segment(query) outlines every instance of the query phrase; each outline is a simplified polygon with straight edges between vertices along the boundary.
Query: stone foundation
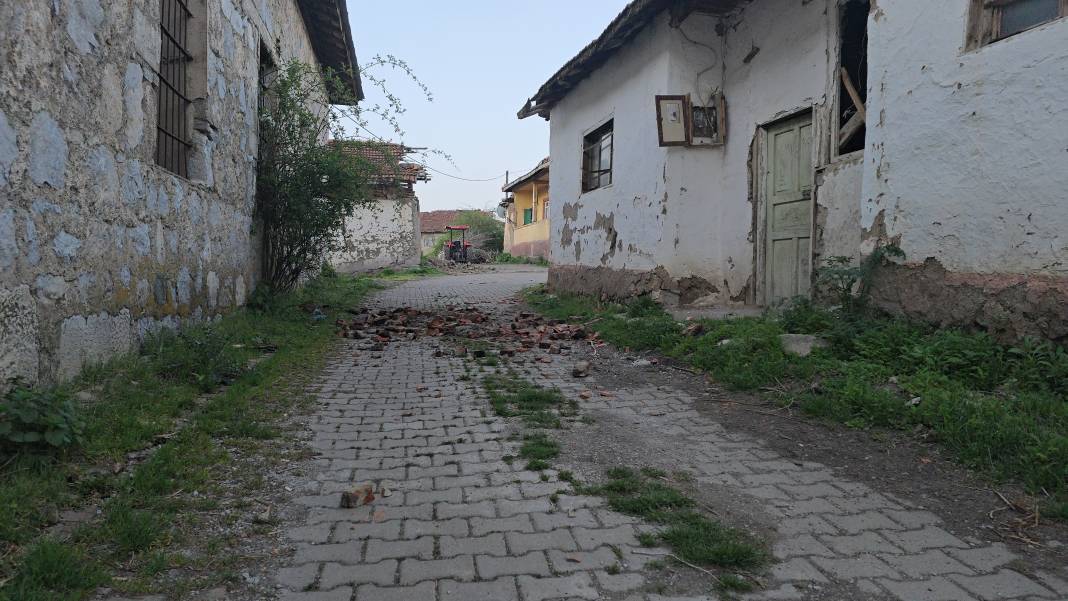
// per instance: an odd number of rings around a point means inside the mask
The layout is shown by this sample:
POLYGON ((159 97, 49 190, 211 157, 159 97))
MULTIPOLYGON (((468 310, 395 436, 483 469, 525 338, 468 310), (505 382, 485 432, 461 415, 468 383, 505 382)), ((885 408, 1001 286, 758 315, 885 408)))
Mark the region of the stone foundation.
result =
POLYGON ((671 278, 665 269, 661 267, 651 271, 622 270, 603 267, 571 266, 552 265, 548 271, 548 288, 554 292, 566 292, 588 295, 603 299, 625 299, 648 294, 659 293, 661 290, 671 288, 671 278))
POLYGON ((881 267, 872 288, 872 299, 876 306, 897 314, 947 327, 979 328, 988 331, 1001 341, 1009 342, 1026 337, 1044 338, 1063 343, 1068 341, 1068 277, 1036 275, 959 273, 947 271, 937 260, 930 258, 922 264, 892 265, 881 267))

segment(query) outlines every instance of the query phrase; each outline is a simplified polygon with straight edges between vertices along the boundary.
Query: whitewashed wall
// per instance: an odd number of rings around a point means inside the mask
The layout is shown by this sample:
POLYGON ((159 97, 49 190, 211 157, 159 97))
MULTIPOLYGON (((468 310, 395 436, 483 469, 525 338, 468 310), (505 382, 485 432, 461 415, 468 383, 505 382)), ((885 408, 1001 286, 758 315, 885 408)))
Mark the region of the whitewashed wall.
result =
POLYGON ((981 327, 1008 341, 1029 335, 1068 341, 1068 19, 1061 19, 972 51, 964 51, 968 0, 880 2, 870 19, 869 125, 860 212, 867 251, 880 242, 896 242, 907 255, 903 265, 885 269, 876 286, 874 298, 884 308, 944 325, 981 327))
MULTIPOLYGON (((715 18, 693 14, 681 26, 693 43, 669 25, 666 13, 553 108, 550 120, 552 161, 551 186, 554 191, 551 242, 557 282, 566 287, 581 281, 587 292, 622 292, 618 270, 657 271, 658 284, 681 291, 684 301, 700 296, 705 302, 738 303, 755 302, 755 222, 749 175, 750 148, 759 125, 826 102, 833 22, 831 0, 803 3, 783 1, 755 3, 735 17, 725 39, 715 34, 715 18), (717 148, 658 148, 654 95, 689 93, 696 99, 718 86, 724 87, 728 105, 728 144, 717 148), (580 195, 581 142, 583 134, 612 116, 616 120, 613 186, 580 195), (592 277, 581 268, 593 268, 604 277, 592 277), (746 63, 755 44, 761 50, 746 63)), ((621 281, 635 279, 629 272, 621 281)))
POLYGON ((414 196, 398 199, 380 199, 367 206, 358 207, 346 221, 343 249, 331 255, 330 261, 339 271, 350 273, 388 267, 398 267, 418 265, 420 261, 419 210, 418 199, 414 196))
POLYGON ((968 0, 899 0, 881 3, 870 24, 870 124, 863 187, 862 223, 865 229, 885 225, 885 237, 899 238, 910 262, 921 262, 931 256, 952 272, 1068 274, 1068 19, 1059 20, 973 51, 963 51, 968 0))

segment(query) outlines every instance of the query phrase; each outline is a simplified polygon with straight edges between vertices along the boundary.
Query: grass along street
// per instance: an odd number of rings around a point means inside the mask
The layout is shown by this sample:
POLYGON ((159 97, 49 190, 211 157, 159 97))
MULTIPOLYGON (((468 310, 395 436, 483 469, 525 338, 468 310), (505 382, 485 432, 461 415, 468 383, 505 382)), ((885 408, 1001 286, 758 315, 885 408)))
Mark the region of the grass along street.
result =
MULTIPOLYGON (((720 589, 745 592, 753 588, 753 580, 734 572, 762 567, 770 560, 763 544, 748 533, 722 525, 701 512, 694 501, 672 484, 673 480, 686 481, 686 474, 676 474, 671 478, 663 471, 647 467, 636 469, 624 465, 607 468, 604 483, 586 485, 578 482, 573 474, 566 470, 558 472, 559 479, 572 485, 576 494, 606 497, 609 508, 624 514, 638 517, 660 528, 655 532, 646 532, 639 539, 643 546, 654 547, 665 544, 672 548, 673 558, 714 578, 720 589)), ((578 402, 566 398, 557 390, 540 387, 523 379, 518 373, 497 367, 494 373, 483 377, 482 383, 490 398, 491 407, 498 416, 509 418, 518 417, 529 431, 523 434, 518 456, 526 461, 525 469, 537 471, 549 470, 560 453, 560 447, 550 434, 550 430, 563 428, 569 419, 578 419, 578 402)), ((570 492, 562 489, 558 494, 570 492)))
POLYGON ((987 334, 938 329, 860 311, 829 311, 805 302, 795 303, 777 316, 679 323, 648 298, 626 304, 600 303, 587 297, 549 294, 540 286, 526 292, 527 302, 551 318, 586 322, 606 340, 621 348, 659 352, 710 374, 716 382, 732 390, 760 391, 782 405, 792 405, 809 414, 858 428, 881 427, 899 429, 922 428, 964 464, 998 478, 1019 480, 1041 501, 1040 511, 1046 516, 1068 519, 1068 352, 1047 342, 1026 341, 1015 347, 1001 346, 987 334), (780 334, 817 334, 830 344, 803 358, 783 351, 780 334))
MULTIPOLYGON (((0 569, 0 599, 37 600, 81 599, 103 584, 135 594, 195 585, 165 581, 160 575, 175 567, 204 568, 198 588, 236 576, 229 570, 224 540, 208 541, 217 554, 193 559, 170 553, 171 548, 203 535, 195 530, 201 515, 219 509, 212 493, 235 454, 255 453, 260 442, 279 436, 281 419, 303 401, 290 385, 317 364, 333 341, 333 314, 354 306, 376 285, 369 279, 329 275, 310 281, 300 292, 278 299, 253 298, 248 309, 240 310, 211 325, 186 328, 176 333, 165 330, 146 341, 141 351, 87 370, 79 379, 53 391, 18 391, 4 401, 28 403, 15 397, 32 395, 42 407, 68 406, 82 434, 68 446, 4 443, 5 458, 0 476, 0 536, 4 544, 0 569), (72 512, 83 516, 71 523, 56 522, 72 512)), ((247 474, 249 485, 263 484, 256 474, 247 474)))

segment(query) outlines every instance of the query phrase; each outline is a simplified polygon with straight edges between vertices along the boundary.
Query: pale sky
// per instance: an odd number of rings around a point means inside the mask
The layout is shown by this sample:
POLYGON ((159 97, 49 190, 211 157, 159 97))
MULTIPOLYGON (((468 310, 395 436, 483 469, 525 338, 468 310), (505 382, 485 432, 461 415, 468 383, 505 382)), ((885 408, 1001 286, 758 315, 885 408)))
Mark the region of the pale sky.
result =
MULTIPOLYGON (((406 145, 435 148, 450 155, 455 165, 440 156, 427 157, 429 166, 451 175, 474 179, 496 178, 488 182, 466 182, 432 171, 432 181, 416 185, 422 210, 496 207, 506 169, 513 178, 531 169, 548 154, 548 122, 536 116, 519 121, 515 113, 546 79, 600 33, 628 2, 624 0, 461 0, 453 3, 440 0, 409 0, 401 2, 347 0, 358 60, 362 64, 377 54, 391 54, 406 61, 435 96, 429 104, 418 89, 407 82, 403 74, 378 71, 392 82, 391 91, 401 97, 407 111, 401 118, 406 145)), ((388 125, 373 122, 369 129, 383 138, 396 139, 388 125)), ((367 106, 382 101, 382 94, 364 81, 367 106)))

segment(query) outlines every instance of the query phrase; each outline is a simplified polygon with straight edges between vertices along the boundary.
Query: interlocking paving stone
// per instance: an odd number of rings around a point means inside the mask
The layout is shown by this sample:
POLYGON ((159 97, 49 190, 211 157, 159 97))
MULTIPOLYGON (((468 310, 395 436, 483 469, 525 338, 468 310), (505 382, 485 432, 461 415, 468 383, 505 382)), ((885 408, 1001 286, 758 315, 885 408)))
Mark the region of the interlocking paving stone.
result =
POLYGON ((467 583, 444 580, 440 582, 438 588, 440 601, 518 601, 518 591, 514 578, 506 577, 487 582, 467 583))
POLYGON ((920 581, 900 581, 881 579, 880 584, 897 597, 911 601, 977 601, 974 597, 958 586, 946 579, 941 577, 920 581))
MULTIPOLYGON (((275 575, 281 598, 296 601, 534 601, 609 597, 623 601, 663 601, 673 596, 644 593, 642 567, 667 549, 636 550, 635 534, 654 527, 606 508, 604 498, 570 494, 553 469, 536 473, 502 459, 517 452, 519 443, 508 439, 507 423, 487 411, 488 403, 477 382, 461 379, 466 369, 461 358, 434 356, 440 340, 393 341, 380 352, 340 350, 310 390, 319 405, 304 438, 319 455, 308 461, 305 481, 295 483, 293 506, 306 514, 303 521, 287 522, 285 532, 295 554, 275 575), (367 507, 340 509, 340 493, 362 482, 384 483, 395 492, 367 507), (629 572, 611 574, 617 565, 629 572)), ((699 483, 714 484, 738 495, 749 495, 753 509, 775 520, 777 533, 769 543, 778 562, 766 573, 767 588, 744 596, 746 600, 802 599, 810 586, 859 591, 833 600, 892 597, 904 601, 994 600, 1049 601, 1063 597, 1068 575, 1059 572, 1034 578, 1004 567, 1017 557, 1002 544, 967 543, 948 529, 939 516, 869 485, 840 477, 824 464, 788 459, 749 434, 731 431, 696 409, 698 401, 681 389, 648 385, 619 388, 595 378, 578 382, 569 376, 574 359, 552 354, 550 363, 528 370, 531 380, 574 398, 594 384, 607 384, 613 395, 581 401, 582 410, 605 412, 631 428, 636 439, 675 441, 684 452, 667 449, 665 460, 686 467, 699 483)), ((405 283, 383 291, 369 302, 379 307, 434 307, 471 302, 505 320, 516 305, 502 301, 545 274, 519 270, 443 277, 405 283)), ((359 343, 343 340, 342 349, 353 349, 359 343)), ((708 600, 707 596, 673 598, 708 600)))
POLYGON ((985 601, 1022 597, 1029 595, 1046 596, 1053 597, 1053 592, 1045 587, 1015 571, 1004 569, 993 574, 974 576, 949 575, 949 578, 981 599, 985 601))
POLYGON ((430 560, 405 559, 400 564, 400 584, 410 584, 427 580, 439 580, 445 578, 451 578, 464 581, 475 580, 475 568, 473 559, 469 554, 448 559, 430 560))
POLYGON ((444 557, 467 554, 481 554, 502 556, 507 554, 505 536, 499 532, 483 536, 456 538, 457 537, 444 536, 439 539, 440 554, 444 557))
POLYGON ((363 585, 357 588, 357 598, 361 601, 432 601, 435 597, 436 583, 427 581, 413 586, 385 587, 374 585, 363 585))
POLYGON ((363 544, 358 543, 328 544, 298 546, 292 564, 298 565, 303 563, 332 561, 348 564, 361 562, 363 544))
POLYGON ((576 550, 578 547, 571 533, 565 529, 549 532, 527 533, 510 532, 505 535, 509 550, 514 554, 522 554, 530 551, 555 549, 569 551, 576 550))
POLYGON ((544 553, 539 551, 516 556, 500 557, 481 555, 475 557, 476 564, 479 576, 483 579, 491 579, 504 575, 518 575, 522 574, 537 575, 550 575, 550 569, 544 553))
POLYGON ((521 576, 516 579, 525 601, 543 601, 547 599, 554 599, 568 597, 584 599, 597 599, 599 595, 594 587, 590 575, 585 573, 579 573, 563 577, 537 578, 526 576, 521 576))
POLYGON ((364 584, 371 583, 385 585, 393 584, 397 570, 398 561, 390 559, 375 564, 347 565, 332 563, 324 565, 319 588, 326 590, 344 584, 364 584))
POLYGON ((278 583, 287 588, 294 590, 302 590, 314 583, 318 575, 319 568, 318 564, 306 564, 293 567, 280 569, 276 579, 278 583))
POLYGON ((285 591, 279 594, 281 601, 350 601, 353 593, 351 587, 342 587, 328 591, 298 592, 285 591))

